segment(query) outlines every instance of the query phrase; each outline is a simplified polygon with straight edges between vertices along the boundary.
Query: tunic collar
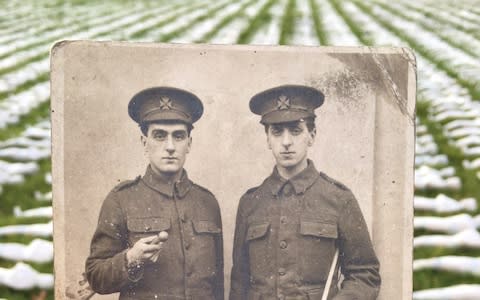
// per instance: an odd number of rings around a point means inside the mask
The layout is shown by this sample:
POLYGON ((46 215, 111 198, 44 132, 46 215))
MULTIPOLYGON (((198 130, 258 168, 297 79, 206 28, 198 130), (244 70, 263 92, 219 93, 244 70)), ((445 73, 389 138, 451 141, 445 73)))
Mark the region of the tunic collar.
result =
POLYGON ((279 195, 283 187, 288 183, 292 185, 296 194, 306 193, 305 192, 308 188, 312 186, 319 176, 319 172, 315 168, 313 161, 308 160, 308 164, 306 168, 298 174, 291 178, 287 180, 280 176, 277 167, 275 167, 271 175, 267 180, 267 184, 271 190, 274 195, 279 195))
POLYGON ((175 195, 179 198, 183 198, 191 188, 192 182, 188 178, 186 170, 182 168, 182 174, 179 180, 174 183, 167 182, 152 170, 150 164, 141 180, 149 187, 171 198, 175 195))

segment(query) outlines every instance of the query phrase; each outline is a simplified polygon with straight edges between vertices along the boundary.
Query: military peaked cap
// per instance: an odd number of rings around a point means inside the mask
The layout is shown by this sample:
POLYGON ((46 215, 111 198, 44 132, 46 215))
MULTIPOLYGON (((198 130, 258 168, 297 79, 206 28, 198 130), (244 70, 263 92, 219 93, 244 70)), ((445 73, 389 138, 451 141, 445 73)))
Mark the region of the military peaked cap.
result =
POLYGON ((262 124, 267 124, 288 122, 295 121, 310 117, 315 117, 314 110, 323 104, 324 100, 324 94, 315 88, 299 85, 283 85, 263 91, 253 96, 250 101, 249 105, 252 112, 262 116, 261 121, 262 124))
POLYGON ((128 112, 130 117, 136 122, 140 124, 147 122, 166 120, 176 120, 184 122, 188 124, 192 124, 198 120, 203 114, 203 105, 200 99, 195 95, 185 90, 169 87, 153 87, 141 91, 132 97, 128 106, 128 112))

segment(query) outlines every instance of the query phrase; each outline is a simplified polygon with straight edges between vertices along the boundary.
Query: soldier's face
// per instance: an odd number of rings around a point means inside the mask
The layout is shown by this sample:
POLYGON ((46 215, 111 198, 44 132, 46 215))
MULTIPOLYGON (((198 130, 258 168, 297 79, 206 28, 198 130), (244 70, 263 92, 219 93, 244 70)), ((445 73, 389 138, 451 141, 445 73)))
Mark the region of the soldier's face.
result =
POLYGON ((309 132, 305 122, 295 121, 297 122, 293 122, 273 124, 268 127, 267 138, 268 145, 272 152, 276 160, 277 166, 286 169, 292 169, 300 166, 306 164, 308 149, 313 143, 315 136, 315 131, 309 132))
POLYGON ((186 125, 182 123, 162 124, 156 124, 154 123, 149 125, 147 136, 142 136, 142 142, 144 146, 146 155, 149 158, 152 169, 157 173, 169 176, 176 174, 181 171, 185 162, 187 153, 189 153, 191 145, 191 138, 188 133, 186 125))

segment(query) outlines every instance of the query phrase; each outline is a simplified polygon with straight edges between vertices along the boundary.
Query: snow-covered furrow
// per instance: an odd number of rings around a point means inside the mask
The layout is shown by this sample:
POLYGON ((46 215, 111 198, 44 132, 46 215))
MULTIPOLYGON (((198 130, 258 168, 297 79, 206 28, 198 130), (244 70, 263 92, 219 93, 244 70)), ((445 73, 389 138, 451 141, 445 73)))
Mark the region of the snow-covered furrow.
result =
POLYGON ((362 44, 355 35, 351 31, 347 25, 340 16, 336 13, 334 9, 328 1, 323 1, 315 0, 320 8, 321 14, 320 18, 324 21, 323 22, 329 43, 329 44, 337 46, 357 46, 362 44))
POLYGON ((295 23, 295 31, 292 38, 293 39, 289 42, 293 45, 306 45, 317 46, 320 44, 316 34, 315 25, 313 19, 311 8, 307 0, 301 1, 296 1, 297 7, 297 13, 300 17, 295 23))
POLYGON ((222 19, 240 10, 246 3, 251 2, 251 0, 241 0, 243 1, 234 2, 228 5, 222 9, 213 16, 202 21, 197 23, 189 29, 181 34, 180 36, 174 38, 169 42, 176 43, 190 43, 203 36, 215 28, 220 23, 222 19))
POLYGON ((180 28, 188 25, 196 19, 209 13, 209 11, 221 8, 228 4, 230 2, 227 0, 216 2, 209 2, 208 4, 200 6, 196 9, 189 11, 189 13, 179 15, 174 21, 157 28, 153 29, 148 32, 146 36, 146 40, 151 41, 163 41, 164 37, 171 34, 180 28))
POLYGON ((279 0, 272 5, 269 10, 269 14, 270 18, 269 22, 261 27, 257 31, 254 35, 249 43, 259 45, 278 45, 281 31, 281 23, 288 0, 279 0))
POLYGON ((260 1, 255 1, 253 5, 246 7, 241 16, 235 19, 226 26, 219 30, 215 36, 211 38, 209 42, 215 44, 235 44, 238 40, 241 33, 248 27, 249 23, 258 13, 268 0, 258 0, 260 1))

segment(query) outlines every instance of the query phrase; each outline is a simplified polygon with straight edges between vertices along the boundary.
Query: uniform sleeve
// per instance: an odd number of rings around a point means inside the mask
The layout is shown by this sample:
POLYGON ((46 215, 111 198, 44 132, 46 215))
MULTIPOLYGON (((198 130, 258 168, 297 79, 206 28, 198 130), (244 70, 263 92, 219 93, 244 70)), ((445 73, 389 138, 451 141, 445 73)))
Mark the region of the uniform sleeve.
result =
POLYGON ((115 192, 111 192, 105 200, 102 206, 96 230, 91 242, 90 254, 86 262, 86 276, 89 283, 93 290, 100 294, 106 294, 118 292, 126 285, 130 282, 126 264, 126 249, 127 251, 126 227, 122 211, 116 198, 115 192))
POLYGON ((233 264, 231 274, 231 287, 229 300, 245 300, 247 297, 249 286, 249 280, 250 276, 249 271, 249 261, 247 247, 245 240, 247 228, 247 223, 243 213, 242 212, 242 202, 241 200, 237 211, 233 250, 233 264))
POLYGON ((353 299, 370 300, 376 299, 380 288, 381 280, 379 272, 379 262, 374 251, 365 221, 357 201, 349 190, 346 196, 345 205, 341 212, 339 228, 339 244, 340 254, 339 258, 340 264, 344 278, 340 292, 333 298, 336 300, 349 300, 353 299))

